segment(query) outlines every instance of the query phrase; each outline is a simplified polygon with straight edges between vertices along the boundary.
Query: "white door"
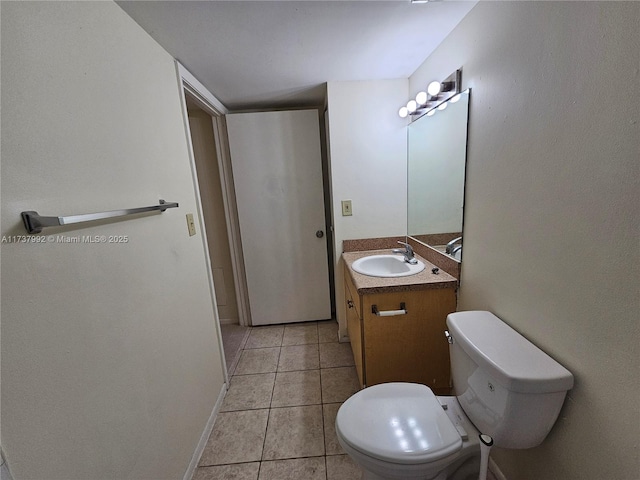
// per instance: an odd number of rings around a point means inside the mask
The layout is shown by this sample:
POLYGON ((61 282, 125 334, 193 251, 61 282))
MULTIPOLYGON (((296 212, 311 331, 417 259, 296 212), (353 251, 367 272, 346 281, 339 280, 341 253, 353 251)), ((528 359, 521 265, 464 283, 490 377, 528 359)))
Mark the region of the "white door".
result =
POLYGON ((259 325, 330 319, 331 314, 322 181, 322 172, 318 115, 317 110, 291 111, 227 114, 228 134, 250 306, 252 325, 259 325))

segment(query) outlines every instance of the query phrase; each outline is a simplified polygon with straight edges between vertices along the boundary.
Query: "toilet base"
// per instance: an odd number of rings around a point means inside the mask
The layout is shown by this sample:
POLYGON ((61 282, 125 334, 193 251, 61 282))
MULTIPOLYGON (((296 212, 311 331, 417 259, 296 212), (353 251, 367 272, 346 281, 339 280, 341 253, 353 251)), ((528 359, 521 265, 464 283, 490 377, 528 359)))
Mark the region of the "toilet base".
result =
POLYGON ((469 458, 456 470, 446 479, 449 480, 477 480, 479 475, 480 468, 481 462, 480 456, 475 456, 469 458))
POLYGON ((360 465, 362 469, 362 480, 454 480, 478 480, 480 465, 480 458, 479 454, 474 454, 465 458, 460 458, 452 464, 446 467, 441 471, 436 473, 424 475, 418 474, 415 476, 408 476, 407 472, 399 473, 398 475, 382 476, 364 468, 360 465))
MULTIPOLYGON (((384 478, 371 472, 365 471, 363 470, 362 476, 361 479, 364 480, 389 480, 388 478, 384 478)), ((447 480, 446 477, 445 472, 442 472, 432 479, 424 479, 425 480, 447 480)))
POLYGON ((426 476, 420 475, 413 477, 407 477, 406 472, 396 476, 391 476, 383 477, 369 470, 366 470, 360 465, 362 469, 362 480, 407 480, 410 478, 413 480, 477 480, 480 469, 480 455, 473 455, 471 457, 457 461, 450 465, 440 472, 426 476))

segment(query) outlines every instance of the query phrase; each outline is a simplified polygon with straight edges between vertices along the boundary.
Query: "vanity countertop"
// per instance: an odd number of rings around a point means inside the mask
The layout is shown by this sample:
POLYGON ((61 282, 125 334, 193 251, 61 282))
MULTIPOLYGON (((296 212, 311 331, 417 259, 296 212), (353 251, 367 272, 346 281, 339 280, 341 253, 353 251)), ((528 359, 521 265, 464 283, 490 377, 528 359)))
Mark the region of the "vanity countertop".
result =
POLYGON ((383 250, 375 250, 348 252, 342 253, 342 257, 346 267, 348 270, 358 294, 368 294, 444 288, 456 288, 458 283, 457 279, 444 271, 440 269, 438 274, 434 274, 431 270, 436 266, 417 254, 414 256, 425 264, 425 269, 421 272, 417 274, 403 277, 398 277, 386 278, 369 276, 355 272, 352 268, 353 262, 360 258, 372 255, 388 254, 392 252, 388 249, 383 250))

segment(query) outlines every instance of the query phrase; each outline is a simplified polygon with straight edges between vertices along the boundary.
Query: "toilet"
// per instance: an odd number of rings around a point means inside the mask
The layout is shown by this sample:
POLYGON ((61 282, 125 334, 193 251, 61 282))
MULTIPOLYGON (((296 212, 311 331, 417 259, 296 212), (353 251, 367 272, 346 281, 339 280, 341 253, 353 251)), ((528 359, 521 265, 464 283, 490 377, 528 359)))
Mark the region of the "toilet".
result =
POLYGON ((480 468, 480 434, 491 436, 495 447, 520 449, 536 447, 545 439, 556 420, 567 392, 573 385, 573 377, 570 372, 490 312, 482 311, 467 311, 448 314, 447 323, 454 396, 437 396, 425 385, 401 382, 380 384, 363 389, 346 400, 338 411, 336 419, 336 435, 345 452, 361 467, 366 480, 402 479, 439 480, 460 480, 477 479, 480 468))

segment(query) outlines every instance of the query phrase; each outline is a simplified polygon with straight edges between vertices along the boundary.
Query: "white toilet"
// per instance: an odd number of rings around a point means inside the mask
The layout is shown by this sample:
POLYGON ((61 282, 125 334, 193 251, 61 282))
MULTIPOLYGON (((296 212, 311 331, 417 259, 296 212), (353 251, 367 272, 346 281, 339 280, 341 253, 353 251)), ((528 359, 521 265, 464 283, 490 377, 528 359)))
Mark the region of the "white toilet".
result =
POLYGON ((480 434, 491 435, 495 446, 507 448, 532 448, 542 443, 555 422, 567 392, 574 385, 571 373, 491 313, 484 311, 453 312, 447 318, 452 376, 455 396, 435 396, 427 386, 410 383, 385 383, 366 388, 353 395, 340 407, 336 419, 336 434, 344 450, 363 470, 363 478, 369 480, 385 479, 458 480, 477 479, 480 466, 480 434))

